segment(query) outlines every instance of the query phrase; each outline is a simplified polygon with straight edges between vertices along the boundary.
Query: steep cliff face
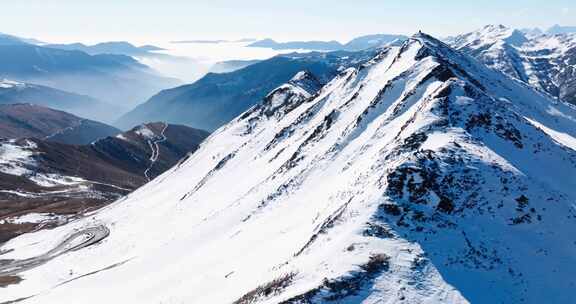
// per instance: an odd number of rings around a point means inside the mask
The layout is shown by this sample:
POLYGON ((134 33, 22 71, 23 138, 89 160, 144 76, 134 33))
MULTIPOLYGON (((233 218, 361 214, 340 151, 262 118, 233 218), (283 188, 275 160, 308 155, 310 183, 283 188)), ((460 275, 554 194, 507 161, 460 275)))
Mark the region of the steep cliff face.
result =
POLYGON ((344 303, 513 303, 570 302, 574 283, 576 211, 573 206, 576 190, 576 110, 497 72, 425 34, 417 34, 400 46, 387 48, 359 67, 346 69, 318 91, 312 93, 293 83, 276 89, 257 105, 214 133, 193 155, 140 189, 97 213, 53 230, 24 235, 1 246, 0 274, 24 279, 4 288, 0 300, 26 299, 30 304, 81 300, 86 303, 119 302, 158 303, 344 303), (100 243, 79 240, 73 252, 66 247, 81 232, 100 243), (97 291, 86 299, 85 290, 97 291))

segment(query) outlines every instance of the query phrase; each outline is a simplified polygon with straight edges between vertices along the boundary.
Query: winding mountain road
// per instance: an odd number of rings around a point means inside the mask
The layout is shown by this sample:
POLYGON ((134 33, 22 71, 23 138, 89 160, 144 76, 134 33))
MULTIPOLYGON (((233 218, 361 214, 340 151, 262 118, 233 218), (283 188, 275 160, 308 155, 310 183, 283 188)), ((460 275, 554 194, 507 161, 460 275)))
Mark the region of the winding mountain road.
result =
POLYGON ((144 171, 144 174, 148 181, 152 180, 151 179, 149 175, 149 172, 153 167, 159 156, 160 152, 159 143, 163 142, 167 140, 167 138, 164 134, 168 126, 168 124, 167 123, 163 123, 163 127, 160 133, 160 137, 159 139, 155 139, 152 141, 148 141, 149 144, 152 151, 152 154, 150 158, 151 163, 149 167, 144 171))
POLYGON ((72 251, 76 251, 94 244, 106 238, 110 233, 109 229, 103 225, 96 226, 87 228, 74 232, 67 237, 57 246, 44 254, 31 258, 20 260, 12 260, 10 259, 0 260, 0 276, 8 276, 15 275, 19 273, 39 266, 59 256, 72 251))
POLYGON ((84 120, 78 120, 74 125, 61 129, 52 134, 48 135, 43 138, 45 140, 47 140, 56 136, 59 135, 66 133, 66 132, 74 130, 74 129, 79 127, 83 124, 84 120))

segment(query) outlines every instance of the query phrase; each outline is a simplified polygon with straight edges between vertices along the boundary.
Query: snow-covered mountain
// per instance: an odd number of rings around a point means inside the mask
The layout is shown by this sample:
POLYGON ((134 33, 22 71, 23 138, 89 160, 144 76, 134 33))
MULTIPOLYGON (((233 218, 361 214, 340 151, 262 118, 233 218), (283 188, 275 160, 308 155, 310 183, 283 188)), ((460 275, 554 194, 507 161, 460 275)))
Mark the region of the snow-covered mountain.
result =
POLYGON ((337 41, 301 41, 277 42, 271 39, 265 39, 253 42, 247 46, 250 47, 254 47, 269 48, 279 50, 295 50, 299 49, 306 50, 316 50, 333 51, 338 50, 357 51, 381 47, 390 44, 399 43, 407 39, 407 37, 403 35, 387 34, 371 34, 373 35, 368 35, 357 37, 344 44, 337 41))
POLYGON ((554 35, 555 34, 575 33, 576 33, 576 26, 563 26, 556 24, 548 29, 546 32, 546 33, 554 35))
POLYGON ((566 34, 526 36, 522 31, 511 29, 502 25, 488 25, 480 30, 448 39, 447 42, 457 49, 472 55, 490 67, 500 71, 512 77, 532 85, 536 88, 548 93, 555 97, 576 105, 576 34, 566 34))
POLYGON ((262 40, 256 41, 248 45, 248 47, 270 48, 276 50, 296 50, 300 49, 307 50, 321 50, 330 51, 343 49, 342 44, 337 41, 298 41, 282 42, 278 42, 272 39, 267 38, 262 40))
POLYGON ((353 39, 344 45, 344 50, 355 51, 384 46, 388 44, 399 44, 407 39, 408 37, 401 35, 379 34, 372 34, 358 37, 353 39))
POLYGON ((537 28, 539 27, 529 28, 524 28, 519 30, 529 36, 538 36, 544 34, 555 35, 557 34, 576 33, 576 26, 563 26, 556 24, 547 29, 537 28))
POLYGON ((262 102, 212 134, 193 155, 137 191, 98 212, 56 229, 23 235, 0 247, 0 276, 5 286, 0 294, 0 301, 20 300, 26 303, 466 303, 570 303, 576 281, 576 244, 573 232, 576 227, 576 110, 488 68, 426 34, 417 34, 400 46, 387 48, 365 64, 344 70, 315 94, 292 82, 273 91, 262 102))

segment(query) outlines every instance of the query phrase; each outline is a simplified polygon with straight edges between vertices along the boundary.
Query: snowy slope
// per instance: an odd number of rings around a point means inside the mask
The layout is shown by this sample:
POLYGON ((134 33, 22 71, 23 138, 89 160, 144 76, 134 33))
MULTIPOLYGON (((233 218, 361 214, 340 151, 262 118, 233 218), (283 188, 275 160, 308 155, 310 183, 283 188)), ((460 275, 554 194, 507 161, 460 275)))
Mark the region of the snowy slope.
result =
POLYGON ((508 28, 502 25, 489 25, 479 30, 448 39, 447 42, 457 49, 472 55, 485 64, 510 76, 530 84, 536 88, 569 103, 576 104, 576 34, 566 34, 527 36, 520 31, 508 28))
POLYGON ((303 92, 299 86, 281 87, 267 96, 265 100, 213 134, 195 154, 129 196, 85 218, 56 229, 23 235, 0 247, 1 258, 17 260, 0 267, 0 274, 13 280, 0 294, 0 301, 24 299, 24 303, 404 303, 569 303, 573 296, 576 250, 573 231, 576 227, 576 181, 572 178, 576 172, 576 111, 490 69, 425 34, 417 34, 400 47, 386 49, 362 67, 347 69, 316 93, 303 92))

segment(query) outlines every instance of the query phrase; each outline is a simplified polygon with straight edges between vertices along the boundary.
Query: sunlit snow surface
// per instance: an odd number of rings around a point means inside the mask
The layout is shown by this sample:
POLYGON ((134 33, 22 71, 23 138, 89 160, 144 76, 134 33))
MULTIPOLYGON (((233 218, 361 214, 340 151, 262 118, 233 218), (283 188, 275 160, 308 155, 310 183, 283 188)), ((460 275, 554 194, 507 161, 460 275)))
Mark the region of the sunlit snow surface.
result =
POLYGON ((335 293, 324 282, 345 282, 360 273, 372 255, 389 256, 389 267, 360 282, 357 289, 339 299, 340 303, 562 303, 571 301, 576 278, 575 211, 571 206, 576 199, 576 153, 554 138, 560 133, 576 137, 575 111, 484 67, 427 36, 417 35, 400 48, 389 48, 360 68, 345 70, 313 97, 279 90, 271 93, 279 115, 267 116, 259 105, 214 133, 191 157, 130 195, 85 218, 58 228, 20 236, 1 247, 3 259, 29 259, 51 250, 76 230, 105 224, 111 234, 100 243, 59 257, 21 274, 23 281, 0 290, 0 302, 29 297, 26 303, 232 303, 257 287, 290 273, 296 274, 292 282, 279 291, 256 298, 261 303, 278 303, 320 288, 307 299, 312 303, 323 303, 335 293), (281 97, 291 98, 282 108, 281 97))
POLYGON ((553 35, 547 34, 532 36, 526 36, 522 32, 500 25, 490 25, 473 32, 446 39, 452 46, 471 55, 492 68, 531 85, 536 88, 566 102, 574 103, 574 52, 576 48, 576 33, 569 33, 553 35))

